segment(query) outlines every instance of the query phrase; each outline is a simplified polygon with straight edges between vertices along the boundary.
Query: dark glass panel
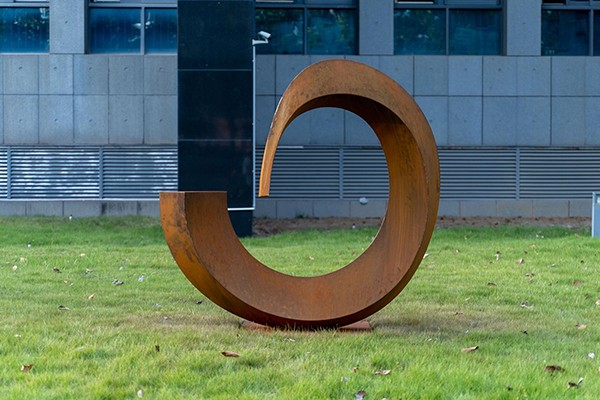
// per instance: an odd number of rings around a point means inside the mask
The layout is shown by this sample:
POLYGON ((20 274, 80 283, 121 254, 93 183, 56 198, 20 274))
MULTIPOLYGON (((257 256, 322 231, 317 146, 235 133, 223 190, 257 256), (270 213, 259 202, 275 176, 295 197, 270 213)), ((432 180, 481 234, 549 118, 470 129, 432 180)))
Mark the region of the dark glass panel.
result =
POLYGON ((243 68, 252 69, 252 47, 251 40, 255 36, 254 23, 254 4, 250 1, 180 1, 178 5, 179 19, 178 63, 180 69, 202 69, 243 68), (192 17, 183 19, 183 15, 192 17))
POLYGON ((338 9, 309 9, 307 12, 307 34, 308 54, 356 54, 357 45, 356 18, 356 14, 355 10, 338 9))
POLYGON ((445 43, 446 22, 444 10, 426 10, 404 9, 397 9, 394 14, 394 48, 395 54, 435 54, 433 55, 446 54, 445 43))
POLYGON ((258 54, 302 54, 304 51, 304 14, 302 9, 256 9, 256 31, 264 31, 268 32, 272 35, 268 44, 257 45, 256 50, 258 54))
POLYGON ((592 55, 596 56, 600 55, 600 12, 596 11, 595 13, 594 11, 594 38, 593 36, 594 42, 594 54, 592 55))
POLYGON ((229 140, 252 139, 252 71, 180 71, 178 95, 179 107, 179 139, 196 139, 229 140))
POLYGON ((146 53, 176 53, 177 49, 177 9, 146 9, 145 14, 145 48, 146 53))
POLYGON ((228 208, 251 207, 253 194, 253 176, 252 172, 253 164, 253 140, 189 140, 179 141, 178 147, 179 166, 178 179, 178 189, 182 191, 191 190, 227 191, 228 208))
POLYGON ((502 34, 502 12, 499 10, 449 10, 449 54, 470 55, 496 55, 501 54, 502 46, 501 40, 502 34))
POLYGON ((542 10, 542 55, 588 55, 589 51, 589 32, 588 11, 560 10, 542 10))
POLYGON ((90 8, 89 13, 89 51, 92 53, 138 53, 142 50, 140 46, 141 40, 141 10, 138 8, 90 8))
POLYGON ((35 8, 0 8, 0 52, 49 52, 49 8, 35 8))

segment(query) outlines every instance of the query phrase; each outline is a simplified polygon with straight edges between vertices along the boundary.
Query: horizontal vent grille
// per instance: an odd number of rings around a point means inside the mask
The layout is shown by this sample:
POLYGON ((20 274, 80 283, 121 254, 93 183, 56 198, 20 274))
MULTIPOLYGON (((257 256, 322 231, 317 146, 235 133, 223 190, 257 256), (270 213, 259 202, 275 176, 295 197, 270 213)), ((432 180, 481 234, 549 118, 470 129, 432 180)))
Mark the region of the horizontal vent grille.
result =
POLYGON ((0 198, 7 198, 8 196, 8 153, 6 149, 0 148, 0 198))
POLYGON ((343 176, 343 197, 349 199, 354 199, 362 197, 373 198, 387 199, 389 188, 389 180, 387 166, 383 150, 379 149, 344 149, 343 158, 344 171, 343 176))
POLYGON ((0 198, 21 199, 110 199, 114 198, 157 199, 159 191, 171 191, 177 189, 177 150, 175 146, 155 147, 107 148, 91 147, 57 148, 53 147, 0 147, 0 198))
POLYGON ((38 198, 43 199, 82 198, 80 199, 99 198, 99 165, 98 152, 94 150, 75 149, 71 150, 64 150, 29 148, 21 148, 11 151, 11 197, 15 199, 38 198))
POLYGON ((521 150, 521 174, 520 178, 521 184, 520 192, 521 198, 550 198, 561 199, 590 198, 592 192, 600 190, 600 151, 596 150, 531 150, 521 150))
MULTIPOLYGON (((271 181, 270 198, 323 199, 339 199, 339 180, 340 172, 339 149, 333 149, 279 148, 276 153, 273 166, 271 181)), ((262 159, 262 150, 257 152, 258 157, 257 165, 261 165, 262 159)))
POLYGON ((157 198, 160 191, 177 191, 177 153, 175 149, 156 150, 142 149, 119 149, 117 150, 104 150, 102 167, 104 180, 103 187, 103 197, 108 198, 157 198))
POLYGON ((441 178, 441 197, 448 199, 490 199, 515 198, 516 194, 516 158, 514 150, 499 150, 491 149, 461 150, 439 150, 441 178))

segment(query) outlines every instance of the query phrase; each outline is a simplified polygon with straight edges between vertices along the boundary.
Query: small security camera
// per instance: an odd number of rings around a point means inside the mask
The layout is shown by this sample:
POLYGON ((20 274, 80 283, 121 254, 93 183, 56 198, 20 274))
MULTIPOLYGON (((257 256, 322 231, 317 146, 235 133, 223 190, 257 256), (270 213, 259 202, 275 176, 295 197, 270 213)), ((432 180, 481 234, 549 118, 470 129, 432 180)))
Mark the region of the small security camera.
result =
POLYGON ((265 31, 259 31, 258 34, 259 37, 265 40, 268 40, 271 36, 271 34, 265 31))

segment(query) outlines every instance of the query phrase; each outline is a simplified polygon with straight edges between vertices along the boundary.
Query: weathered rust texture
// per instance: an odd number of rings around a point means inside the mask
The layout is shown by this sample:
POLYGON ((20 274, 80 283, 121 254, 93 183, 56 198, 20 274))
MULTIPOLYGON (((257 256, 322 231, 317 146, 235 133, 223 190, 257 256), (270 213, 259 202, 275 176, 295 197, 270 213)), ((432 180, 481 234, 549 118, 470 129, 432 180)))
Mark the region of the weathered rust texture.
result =
POLYGON ((313 277, 295 277, 280 273, 264 265, 250 255, 237 238, 228 218, 225 192, 167 192, 160 195, 162 225, 166 240, 177 263, 188 279, 214 303, 247 320, 268 326, 327 327, 348 325, 370 316, 394 299, 407 284, 420 264, 434 229, 439 199, 439 165, 435 141, 427 120, 410 95, 388 76, 366 65, 346 60, 327 60, 309 66, 292 81, 277 107, 266 143, 260 178, 259 196, 269 195, 271 173, 276 150, 280 139, 287 126, 302 113, 321 107, 338 107, 352 112, 363 118, 379 138, 386 158, 389 175, 389 194, 387 211, 377 235, 369 247, 356 259, 341 269, 325 275, 313 277))

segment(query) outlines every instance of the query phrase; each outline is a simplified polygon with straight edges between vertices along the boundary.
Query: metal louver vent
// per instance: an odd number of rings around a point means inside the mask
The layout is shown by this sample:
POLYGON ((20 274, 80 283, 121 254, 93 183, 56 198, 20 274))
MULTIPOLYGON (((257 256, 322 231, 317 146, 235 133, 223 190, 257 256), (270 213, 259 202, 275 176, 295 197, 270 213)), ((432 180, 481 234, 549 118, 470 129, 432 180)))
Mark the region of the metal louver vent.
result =
POLYGON ((450 199, 492 199, 515 198, 517 191, 517 160, 515 150, 511 149, 439 149, 441 177, 441 198, 450 199))
POLYGON ((10 173, 11 181, 10 197, 16 199, 39 198, 43 199, 54 198, 58 199, 65 198, 97 198, 99 194, 99 162, 97 149, 69 149, 37 148, 19 148, 11 150, 11 169, 10 173))
MULTIPOLYGON (((277 149, 272 172, 270 198, 324 199, 338 199, 340 194, 340 157, 338 149, 324 148, 289 148, 281 147, 277 149)), ((260 168, 262 160, 262 149, 257 149, 257 168, 260 168)), ((259 175, 257 170, 257 180, 259 175)))
POLYGON ((102 173, 103 179, 102 198, 157 198, 160 191, 172 191, 177 190, 177 149, 171 148, 155 149, 151 148, 105 149, 102 153, 102 173))
POLYGON ((8 198, 8 153, 6 149, 0 149, 0 198, 8 198))
POLYGON ((343 197, 349 199, 355 199, 360 197, 377 198, 387 199, 389 190, 389 179, 387 166, 384 154, 381 148, 361 148, 357 149, 345 149, 343 155, 343 197))
POLYGON ((546 198, 561 199, 590 198, 591 193, 600 189, 600 151, 596 150, 546 149, 529 149, 521 151, 521 157, 520 192, 521 198, 546 198))

